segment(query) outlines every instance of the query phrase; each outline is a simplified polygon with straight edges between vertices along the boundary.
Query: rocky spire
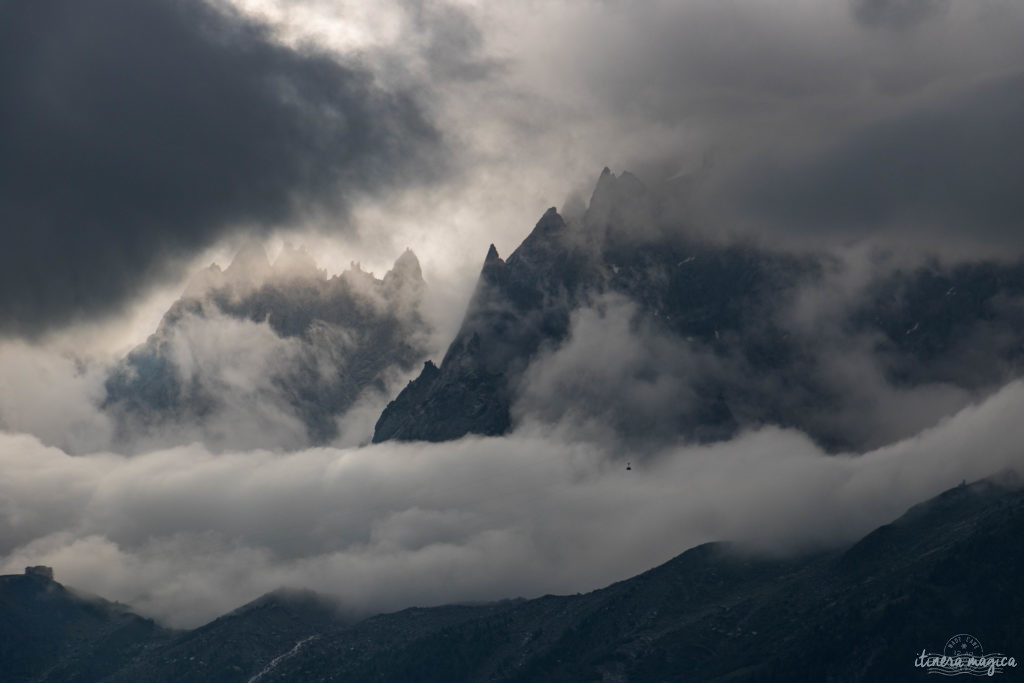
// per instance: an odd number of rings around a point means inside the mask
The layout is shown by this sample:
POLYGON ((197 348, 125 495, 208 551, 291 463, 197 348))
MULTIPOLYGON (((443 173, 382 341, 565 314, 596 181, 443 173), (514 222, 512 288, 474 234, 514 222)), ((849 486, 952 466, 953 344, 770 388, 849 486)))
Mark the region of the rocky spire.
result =
POLYGON ((407 248, 395 261, 391 270, 384 275, 383 280, 385 290, 392 293, 407 288, 413 291, 420 291, 425 285, 419 260, 411 249, 407 248))
POLYGON ((224 283, 237 287, 243 291, 247 289, 259 287, 274 272, 264 249, 260 244, 253 243, 245 246, 237 253, 229 267, 224 272, 224 283))
POLYGON ((327 274, 317 267, 315 260, 304 247, 293 247, 289 244, 285 244, 282 250, 275 260, 273 266, 275 276, 284 278, 325 279, 327 274))
POLYGON ((635 225, 649 222, 651 214, 651 203, 646 186, 633 173, 625 172, 616 177, 606 166, 599 178, 592 195, 584 220, 589 229, 604 229, 610 226, 628 229, 635 225))
POLYGON ((422 272, 420 263, 414 252, 408 247, 396 260, 389 274, 395 274, 405 279, 416 281, 422 281, 422 272))

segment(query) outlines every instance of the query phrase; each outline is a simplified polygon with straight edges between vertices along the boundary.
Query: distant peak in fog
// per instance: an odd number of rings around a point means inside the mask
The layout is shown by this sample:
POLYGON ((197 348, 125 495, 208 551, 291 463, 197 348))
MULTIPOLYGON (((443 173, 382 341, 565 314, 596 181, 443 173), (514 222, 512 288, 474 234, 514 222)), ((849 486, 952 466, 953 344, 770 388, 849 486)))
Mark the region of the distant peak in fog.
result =
MULTIPOLYGON (((273 283, 281 285, 296 281, 324 282, 329 280, 326 270, 320 268, 305 247, 286 244, 271 264, 266 251, 260 244, 249 244, 238 251, 227 268, 223 269, 215 263, 193 275, 183 294, 183 299, 199 299, 216 290, 229 290, 233 295, 244 296, 265 285, 273 283)), ((420 263, 414 252, 408 248, 396 260, 390 271, 381 278, 377 278, 362 269, 358 262, 353 261, 348 269, 331 279, 342 278, 352 283, 367 278, 373 282, 396 283, 423 283, 420 263)))
POLYGON ((419 311, 426 287, 417 256, 408 248, 381 279, 356 264, 330 279, 305 249, 287 245, 271 264, 263 247, 255 243, 242 248, 223 272, 216 263, 198 273, 179 300, 166 312, 155 334, 115 366, 106 382, 103 409, 116 423, 118 448, 137 450, 139 446, 170 445, 198 440, 215 449, 262 447, 293 448, 337 440, 358 443, 369 438, 369 421, 385 402, 391 386, 424 360, 430 328, 419 311))
POLYGON ((640 208, 647 200, 648 191, 646 185, 636 176, 628 171, 623 171, 618 177, 606 167, 602 172, 593 191, 587 211, 587 223, 605 222, 616 217, 612 212, 640 208))
POLYGON ((274 273, 279 276, 307 277, 319 279, 326 279, 326 272, 318 267, 313 257, 302 247, 296 248, 287 243, 275 260, 273 266, 274 273))
POLYGON ((383 279, 386 285, 390 282, 423 282, 421 265, 415 254, 410 248, 407 248, 396 260, 393 265, 391 270, 385 275, 383 279))

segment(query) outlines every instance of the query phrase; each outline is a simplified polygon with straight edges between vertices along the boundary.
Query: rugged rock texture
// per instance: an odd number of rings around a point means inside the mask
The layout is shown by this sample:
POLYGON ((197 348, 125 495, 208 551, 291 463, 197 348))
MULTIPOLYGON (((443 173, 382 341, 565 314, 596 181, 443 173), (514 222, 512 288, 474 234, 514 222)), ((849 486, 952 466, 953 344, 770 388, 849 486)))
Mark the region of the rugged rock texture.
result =
POLYGON ((339 434, 337 419, 367 391, 383 392, 392 375, 406 373, 423 359, 428 328, 418 310, 425 287, 417 258, 407 250, 381 280, 357 267, 329 279, 304 251, 286 249, 272 267, 261 248, 243 250, 223 273, 215 264, 197 276, 181 299, 168 310, 155 334, 128 354, 107 379, 104 407, 116 419, 121 439, 130 447, 132 440, 146 439, 187 441, 199 438, 214 448, 275 446, 294 447, 327 442, 339 434))
POLYGON ((505 262, 491 245, 461 328, 438 369, 432 363, 383 411, 373 435, 376 442, 390 439, 443 441, 471 433, 491 435, 503 434, 510 426, 510 406, 515 382, 542 343, 561 340, 568 333, 570 312, 592 291, 601 286, 602 274, 584 245, 577 242, 562 217, 552 208, 541 218, 531 234, 505 262))
MULTIPOLYGON (((572 313, 612 292, 636 302, 642 317, 683 344, 694 341, 724 351, 724 339, 734 341, 732 352, 760 370, 786 364, 796 355, 784 332, 771 323, 771 313, 800 280, 816 272, 815 262, 741 247, 716 247, 650 231, 654 211, 639 180, 627 173, 617 177, 604 169, 585 215, 570 225, 552 207, 506 263, 491 246, 461 328, 436 373, 428 369, 387 407, 376 426, 374 442, 390 439, 444 441, 470 433, 492 435, 505 433, 512 425, 512 410, 523 374, 540 349, 557 348, 569 334, 572 313)), ((740 423, 722 398, 725 381, 705 380, 700 390, 717 398, 701 405, 695 412, 677 415, 670 431, 701 439, 723 438, 733 433, 740 423)), ((635 422, 620 427, 642 433, 649 425, 635 422)), ((763 422, 779 421, 778 415, 763 415, 763 422)), ((751 401, 750 397, 737 396, 735 403, 751 401)))
MULTIPOLYGON (((838 261, 827 254, 788 254, 752 245, 723 245, 696 238, 659 212, 659 206, 634 176, 604 170, 586 212, 567 221, 551 208, 506 262, 491 247, 461 328, 438 367, 432 363, 382 412, 373 439, 445 441, 468 434, 501 435, 525 418, 556 422, 568 417, 599 421, 627 438, 708 441, 727 439, 741 429, 769 424, 802 429, 829 451, 869 449, 913 433, 1021 374, 1024 351, 1019 332, 1024 326, 1024 265, 981 262, 949 267, 935 263, 909 268, 879 267, 866 284, 829 302, 829 316, 799 323, 807 299, 827 295, 838 261), (604 384, 556 375, 542 393, 533 386, 562 366, 538 361, 572 351, 574 325, 583 310, 606 308, 611 295, 631 302, 632 351, 642 359, 626 362, 627 352, 609 353, 606 365, 623 364, 622 372, 604 384), (923 416, 904 425, 891 417, 895 411, 923 416), (632 386, 642 396, 658 395, 646 404, 629 392, 632 386), (935 387, 943 397, 944 404, 927 398, 935 387)), ((599 377, 602 371, 578 362, 582 370, 599 377)), ((606 335, 608 324, 589 333, 606 335)))
POLYGON ((878 331, 876 348, 892 381, 905 386, 937 381, 978 388, 1020 375, 1024 365, 1024 265, 1019 262, 1007 264, 976 262, 947 267, 934 263, 915 269, 900 269, 874 283, 866 300, 851 317, 851 327, 878 331))

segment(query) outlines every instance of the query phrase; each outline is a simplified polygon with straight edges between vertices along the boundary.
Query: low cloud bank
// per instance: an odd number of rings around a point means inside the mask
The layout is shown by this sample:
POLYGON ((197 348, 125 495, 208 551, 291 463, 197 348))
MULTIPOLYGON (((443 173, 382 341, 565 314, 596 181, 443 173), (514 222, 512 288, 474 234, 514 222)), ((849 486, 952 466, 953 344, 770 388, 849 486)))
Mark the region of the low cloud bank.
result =
POLYGON ((321 448, 281 455, 259 450, 215 455, 196 445, 127 457, 105 453, 74 457, 24 434, 0 433, 0 509, 0 570, 11 574, 30 564, 50 564, 66 584, 128 603, 138 610, 175 626, 195 626, 280 585, 308 587, 336 597, 345 608, 364 613, 448 602, 583 591, 638 573, 706 540, 734 539, 766 552, 784 552, 851 541, 914 504, 962 481, 1022 467, 1024 384, 1014 381, 983 403, 969 407, 914 437, 859 456, 827 456, 799 432, 767 428, 710 446, 666 448, 624 468, 635 454, 614 443, 528 425, 508 437, 435 444, 384 444, 356 449, 321 448))

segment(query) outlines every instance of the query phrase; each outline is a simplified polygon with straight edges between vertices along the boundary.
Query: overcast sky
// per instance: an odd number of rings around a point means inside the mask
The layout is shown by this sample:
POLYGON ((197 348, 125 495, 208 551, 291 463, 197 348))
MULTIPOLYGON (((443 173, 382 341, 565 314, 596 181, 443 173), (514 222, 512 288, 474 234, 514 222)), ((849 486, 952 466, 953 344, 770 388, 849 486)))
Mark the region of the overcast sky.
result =
POLYGON ((338 269, 355 259, 380 270, 411 245, 435 279, 466 287, 491 241, 508 254, 548 206, 561 205, 571 192, 588 193, 603 166, 637 171, 651 185, 684 179, 697 188, 684 208, 696 229, 715 235, 752 233, 770 242, 796 237, 820 244, 875 239, 991 253, 1019 248, 1024 100, 1022 84, 1024 6, 1010 0, 659 1, 644 3, 577 1, 526 2, 301 0, 32 2, 16 0, 0 7, 0 85, 6 94, 0 109, 0 205, 3 215, 0 321, 6 334, 31 335, 126 312, 157 285, 177 285, 195 261, 231 251, 243 237, 269 238, 299 234, 338 269))
MULTIPOLYGON (((862 389, 895 443, 859 457, 825 458, 804 434, 768 429, 708 448, 661 450, 624 485, 625 446, 563 425, 527 425, 507 439, 467 439, 449 446, 211 453, 195 444, 128 457, 109 451, 111 425, 100 411, 106 362, 147 337, 198 267, 227 263, 242 244, 304 244, 330 274, 358 261, 380 276, 407 246, 418 254, 431 294, 426 304, 440 354, 461 316, 489 243, 506 257, 548 208, 589 195, 603 167, 634 171, 652 188, 674 195, 679 225, 707 237, 864 255, 875 244, 948 258, 1017 258, 1024 243, 1024 5, 1017 0, 537 0, 8 0, 0 4, 0 420, 0 568, 9 572, 37 562, 57 565, 58 578, 181 625, 193 625, 282 584, 314 587, 364 610, 593 588, 652 566, 696 542, 727 537, 788 547, 850 540, 941 488, 1018 463, 1020 388, 1016 383, 987 398, 953 392, 908 395, 884 386, 862 389), (793 474, 762 490, 734 486, 739 472, 763 482, 780 469, 793 474), (890 424, 913 413, 913 435, 890 424)), ((621 338, 620 361, 663 348, 657 338, 635 347, 627 326, 591 311, 577 317, 574 330, 598 329, 542 360, 528 389, 538 411, 555 371, 602 355, 587 340, 621 338)), ((254 344, 269 330, 232 323, 233 334, 254 344)), ((621 380, 611 361, 600 368, 608 384, 621 380)), ((380 404, 357 416, 367 431, 380 404)), ((681 377, 690 367, 669 350, 681 377)), ((848 372, 884 384, 871 370, 848 372)))

